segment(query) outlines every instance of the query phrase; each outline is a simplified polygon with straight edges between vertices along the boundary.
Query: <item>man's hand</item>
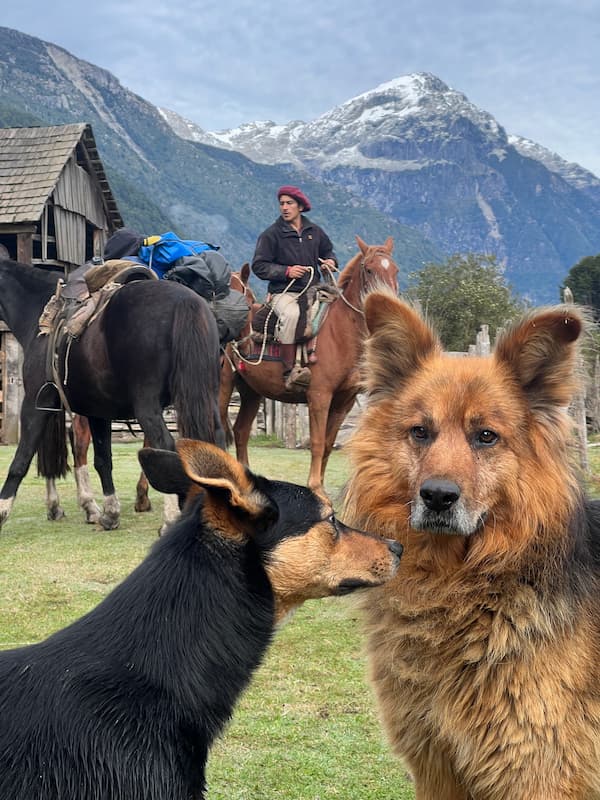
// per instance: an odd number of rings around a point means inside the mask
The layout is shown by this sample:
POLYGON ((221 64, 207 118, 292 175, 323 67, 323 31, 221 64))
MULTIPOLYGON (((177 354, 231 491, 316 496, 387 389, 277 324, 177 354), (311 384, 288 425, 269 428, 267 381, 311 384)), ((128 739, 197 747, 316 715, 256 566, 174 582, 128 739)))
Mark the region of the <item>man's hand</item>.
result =
POLYGON ((286 273, 286 277, 293 279, 297 279, 303 277, 305 273, 309 271, 309 267, 305 266, 297 265, 292 265, 287 268, 286 273))
POLYGON ((331 258, 325 259, 319 259, 321 268, 330 272, 334 271, 336 267, 335 261, 331 258))

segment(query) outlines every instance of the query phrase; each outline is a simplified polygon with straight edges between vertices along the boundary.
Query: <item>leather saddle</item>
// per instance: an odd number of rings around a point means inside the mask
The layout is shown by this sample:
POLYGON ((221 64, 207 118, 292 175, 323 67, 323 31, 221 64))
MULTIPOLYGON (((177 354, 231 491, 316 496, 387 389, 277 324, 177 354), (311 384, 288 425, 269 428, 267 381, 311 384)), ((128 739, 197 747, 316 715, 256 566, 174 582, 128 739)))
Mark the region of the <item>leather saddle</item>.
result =
MULTIPOLYGON (((340 294, 336 286, 329 284, 317 284, 297 299, 300 306, 300 314, 295 337, 295 341, 300 344, 308 342, 316 336, 326 316, 328 307, 340 294)), ((276 343, 276 328, 278 320, 278 315, 270 303, 266 302, 255 313, 252 320, 252 339, 256 342, 276 343)))

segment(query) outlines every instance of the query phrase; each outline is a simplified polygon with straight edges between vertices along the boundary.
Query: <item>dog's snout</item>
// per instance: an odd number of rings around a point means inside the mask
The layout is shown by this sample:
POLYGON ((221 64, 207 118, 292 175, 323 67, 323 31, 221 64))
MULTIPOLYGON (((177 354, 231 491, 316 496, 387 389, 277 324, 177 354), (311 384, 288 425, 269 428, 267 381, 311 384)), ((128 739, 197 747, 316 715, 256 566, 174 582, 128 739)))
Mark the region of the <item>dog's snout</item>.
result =
POLYGON ((445 480, 435 479, 428 479, 422 485, 420 491, 420 495, 427 508, 433 511, 440 512, 448 509, 460 498, 460 488, 453 482, 445 480))

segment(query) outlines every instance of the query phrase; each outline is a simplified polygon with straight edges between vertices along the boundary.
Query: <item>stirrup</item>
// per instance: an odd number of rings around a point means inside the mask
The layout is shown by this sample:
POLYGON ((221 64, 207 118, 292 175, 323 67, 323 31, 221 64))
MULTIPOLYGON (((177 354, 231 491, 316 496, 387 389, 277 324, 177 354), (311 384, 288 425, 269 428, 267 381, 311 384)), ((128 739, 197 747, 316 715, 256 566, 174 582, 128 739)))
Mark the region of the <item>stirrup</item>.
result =
POLYGON ((60 412, 63 408, 61 397, 57 385, 51 381, 46 381, 37 392, 35 400, 35 409, 42 411, 51 411, 60 412))

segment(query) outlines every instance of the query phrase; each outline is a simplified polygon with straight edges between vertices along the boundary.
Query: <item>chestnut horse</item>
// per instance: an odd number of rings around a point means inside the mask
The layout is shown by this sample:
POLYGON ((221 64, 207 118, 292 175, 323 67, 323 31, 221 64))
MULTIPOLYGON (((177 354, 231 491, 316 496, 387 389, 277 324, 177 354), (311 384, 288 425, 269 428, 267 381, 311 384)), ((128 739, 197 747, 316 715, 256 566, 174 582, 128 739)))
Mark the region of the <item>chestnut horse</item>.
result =
POLYGON ((359 251, 341 271, 338 283, 339 295, 330 305, 316 339, 316 362, 311 364, 311 383, 305 390, 289 390, 284 387, 283 364, 280 360, 247 360, 248 356, 254 347, 249 337, 239 339, 231 348, 231 362, 226 361, 222 368, 220 402, 221 419, 226 419, 229 400, 234 384, 239 393, 241 405, 233 428, 237 459, 248 466, 248 443, 253 422, 263 397, 289 403, 307 403, 309 412, 311 459, 308 487, 322 490, 326 465, 341 424, 352 407, 360 387, 359 363, 367 330, 362 305, 364 294, 383 284, 397 291, 398 268, 392 258, 393 240, 390 236, 383 245, 368 245, 356 235, 359 251))

